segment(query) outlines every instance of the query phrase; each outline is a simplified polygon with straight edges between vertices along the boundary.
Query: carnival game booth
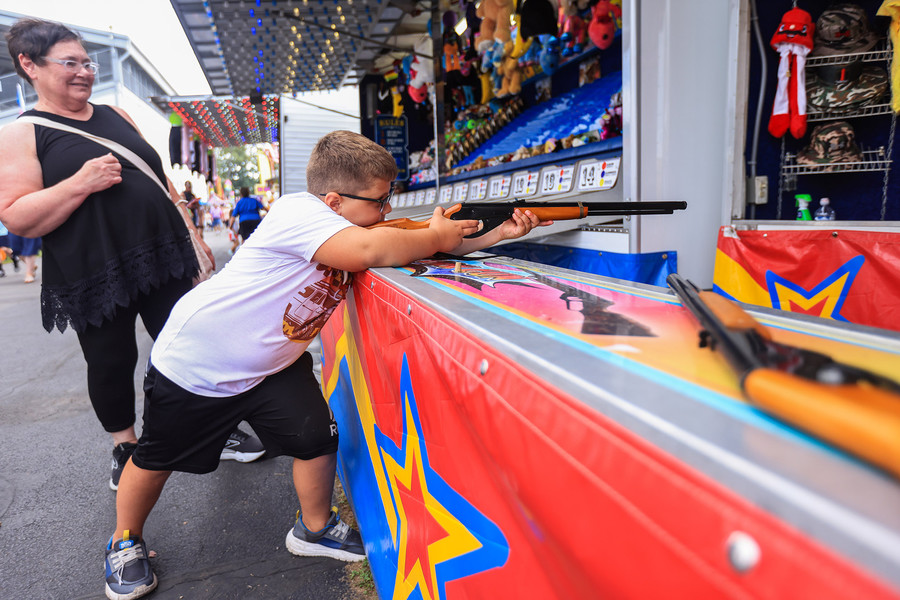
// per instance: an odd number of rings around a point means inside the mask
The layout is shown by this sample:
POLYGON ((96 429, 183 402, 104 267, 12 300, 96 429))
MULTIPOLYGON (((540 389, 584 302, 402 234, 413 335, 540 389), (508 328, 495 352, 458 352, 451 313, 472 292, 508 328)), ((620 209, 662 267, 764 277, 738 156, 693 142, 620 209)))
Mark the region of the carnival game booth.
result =
MULTIPOLYGON (((900 414, 897 394, 882 416, 894 431, 878 467, 810 431, 816 427, 801 416, 794 423, 744 400, 737 377, 722 356, 698 344, 699 323, 668 290, 502 257, 422 260, 402 268, 369 270, 355 280, 352 293, 323 330, 323 388, 341 429, 339 469, 363 535, 380 598, 900 598, 900 414)), ((812 350, 884 378, 900 373, 900 337, 893 333, 757 308, 750 313, 781 344, 812 350)))
POLYGON ((746 193, 733 195, 732 222, 719 229, 714 278, 715 289, 728 297, 755 304, 847 322, 900 330, 897 266, 900 262, 900 182, 894 173, 896 116, 900 106, 897 50, 900 45, 900 9, 896 2, 876 0, 837 3, 799 0, 793 3, 750 2, 744 33, 750 46, 741 56, 739 70, 747 72, 747 83, 737 93, 747 99, 746 193))
MULTIPOLYGON (((621 2, 563 2, 559 8, 546 0, 471 3, 467 10, 444 7, 437 30, 433 20, 410 54, 389 53, 360 81, 362 132, 391 150, 398 162, 401 191, 392 202, 393 216, 420 219, 429 217, 435 206, 450 206, 463 202, 616 202, 640 200, 631 194, 622 165, 628 117, 623 114, 623 14, 621 2), (433 67, 426 55, 438 56, 433 67)), ((606 217, 558 222, 540 237, 494 249, 497 253, 647 283, 661 284, 677 267, 678 250, 671 245, 658 250, 640 242, 640 216, 610 215, 606 217)))
MULTIPOLYGON (((349 297, 322 332, 324 390, 341 429, 340 472, 363 534, 379 594, 382 598, 651 598, 900 598, 900 485, 896 476, 896 402, 856 381, 849 390, 875 419, 843 415, 865 441, 867 422, 885 444, 857 446, 800 416, 771 410, 741 390, 750 380, 719 353, 698 346, 699 323, 662 284, 675 269, 706 290, 715 285, 733 298, 744 299, 719 274, 722 253, 746 273, 728 276, 759 295, 770 271, 787 279, 776 260, 751 258, 716 242, 794 228, 793 206, 771 202, 782 178, 780 147, 773 162, 753 124, 773 106, 776 51, 763 43, 768 71, 754 65, 756 24, 769 38, 793 3, 688 0, 672 3, 603 3, 609 38, 562 57, 560 20, 555 20, 559 57, 495 88, 491 76, 528 36, 525 8, 551 4, 536 0, 450 4, 458 23, 465 12, 467 25, 457 32, 444 4, 398 1, 240 3, 211 0, 185 18, 194 1, 174 0, 196 49, 208 37, 208 52, 198 52, 210 77, 225 93, 274 94, 359 83, 362 131, 390 148, 406 177, 390 217, 418 219, 462 201, 687 202, 688 208, 672 215, 562 221, 523 240, 566 256, 583 251, 614 261, 654 254, 661 265, 645 277, 619 273, 615 279, 519 258, 488 256, 438 259, 359 274, 349 297), (450 73, 462 72, 469 47, 477 52, 481 97, 450 73), (506 13, 471 16, 494 22, 493 31, 471 26, 469 11, 503 5, 506 13), (621 135, 599 135, 613 116, 621 117, 621 135), (433 138, 433 176, 419 176, 433 138), (487 72, 494 98, 484 99, 487 72)), ((749 314, 767 327, 767 335, 743 321, 751 348, 800 347, 890 380, 900 371, 900 339, 889 330, 756 307, 749 314)), ((859 263, 851 256, 838 265, 794 257, 785 261, 809 273, 859 263)), ((892 180, 881 177, 888 195, 884 218, 867 230, 892 229, 892 180)), ((798 294, 778 307, 816 306, 821 302, 798 294)), ((599 2, 573 5, 592 21, 599 2)), ((549 32, 535 31, 531 37, 553 50, 549 32)), ((822 393, 795 394, 817 408, 822 393)), ((816 289, 816 283, 793 281, 793 291, 816 289)), ((809 1, 816 21, 827 3, 809 1)), ((886 277, 868 289, 887 290, 886 277)), ((876 3, 864 3, 872 22, 876 3)), ((787 139, 783 159, 796 150, 787 139)))

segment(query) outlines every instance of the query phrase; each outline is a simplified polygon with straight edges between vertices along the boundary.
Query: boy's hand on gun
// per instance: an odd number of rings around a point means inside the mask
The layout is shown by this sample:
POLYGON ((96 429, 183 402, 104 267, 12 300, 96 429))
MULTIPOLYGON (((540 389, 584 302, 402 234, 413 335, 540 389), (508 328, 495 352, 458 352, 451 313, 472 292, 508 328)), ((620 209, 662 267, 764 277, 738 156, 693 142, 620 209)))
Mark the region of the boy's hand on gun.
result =
POLYGON ((498 232, 501 240, 515 239, 523 236, 530 232, 534 227, 550 225, 554 222, 552 220, 542 221, 530 210, 522 211, 518 208, 514 210, 512 217, 501 225, 498 232))
POLYGON ((450 252, 457 248, 463 241, 464 236, 474 233, 479 230, 479 221, 475 220, 453 220, 443 217, 444 209, 441 207, 435 207, 432 218, 429 221, 429 229, 438 235, 439 252, 450 252))

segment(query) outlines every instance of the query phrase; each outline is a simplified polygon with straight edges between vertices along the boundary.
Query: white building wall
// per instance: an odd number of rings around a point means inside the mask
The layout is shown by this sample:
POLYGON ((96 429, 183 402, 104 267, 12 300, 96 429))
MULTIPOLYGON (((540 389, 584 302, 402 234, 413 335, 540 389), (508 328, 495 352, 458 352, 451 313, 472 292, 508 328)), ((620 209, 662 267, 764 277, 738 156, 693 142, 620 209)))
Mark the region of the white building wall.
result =
POLYGON ((625 85, 626 95, 625 117, 630 123, 625 132, 625 155, 634 176, 626 178, 626 198, 646 200, 685 200, 689 208, 668 216, 641 218, 632 242, 632 252, 678 251, 678 270, 702 287, 711 287, 718 229, 731 222, 729 212, 736 179, 742 180, 744 137, 735 124, 743 107, 736 102, 737 78, 747 76, 739 71, 737 56, 743 37, 739 16, 746 0, 662 0, 650 3, 631 0, 622 5, 631 28, 624 31, 626 62, 624 68, 630 79, 625 85))
POLYGON ((306 94, 300 97, 301 102, 289 96, 282 96, 280 103, 281 134, 280 153, 281 193, 285 194, 306 191, 306 167, 309 155, 316 142, 323 136, 331 131, 342 130, 360 132, 360 119, 351 115, 359 115, 358 88, 352 87, 339 92, 306 94), (341 114, 332 111, 340 111, 348 114, 341 114), (309 104, 325 107, 318 108, 309 104))

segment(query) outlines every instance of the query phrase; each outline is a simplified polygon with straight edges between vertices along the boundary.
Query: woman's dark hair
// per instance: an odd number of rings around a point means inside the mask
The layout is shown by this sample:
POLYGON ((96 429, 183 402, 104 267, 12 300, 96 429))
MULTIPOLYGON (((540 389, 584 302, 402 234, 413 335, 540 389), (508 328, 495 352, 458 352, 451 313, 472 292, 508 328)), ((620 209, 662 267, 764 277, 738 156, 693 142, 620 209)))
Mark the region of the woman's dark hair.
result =
POLYGON ((82 39, 80 35, 60 23, 36 19, 23 19, 15 22, 6 35, 8 49, 14 64, 17 74, 30 83, 32 82, 20 65, 19 54, 27 56, 37 65, 43 66, 45 62, 43 58, 50 49, 56 44, 63 41, 74 40, 81 42, 82 39))
POLYGON ((250 195, 250 191, 248 187, 244 186, 240 188, 240 192, 242 197, 249 197, 250 195))

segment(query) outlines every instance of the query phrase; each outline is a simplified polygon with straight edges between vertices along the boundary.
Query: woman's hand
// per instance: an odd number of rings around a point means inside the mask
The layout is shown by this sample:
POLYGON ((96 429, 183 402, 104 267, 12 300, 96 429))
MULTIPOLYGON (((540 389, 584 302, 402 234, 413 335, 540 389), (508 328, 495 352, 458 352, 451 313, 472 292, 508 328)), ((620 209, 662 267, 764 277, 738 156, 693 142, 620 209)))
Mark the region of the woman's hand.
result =
POLYGON ((105 155, 87 161, 75 175, 80 180, 80 184, 85 188, 87 195, 107 189, 123 181, 121 176, 122 166, 111 152, 105 155))

